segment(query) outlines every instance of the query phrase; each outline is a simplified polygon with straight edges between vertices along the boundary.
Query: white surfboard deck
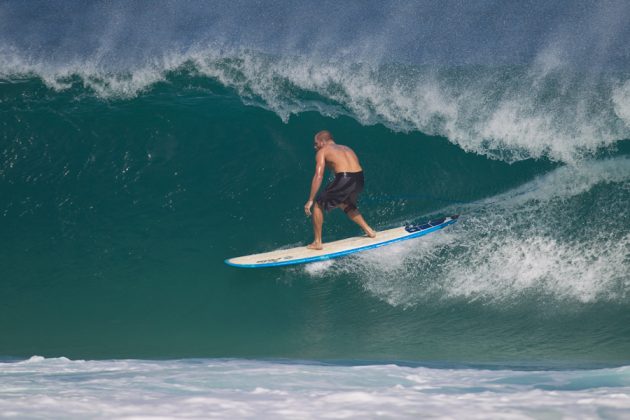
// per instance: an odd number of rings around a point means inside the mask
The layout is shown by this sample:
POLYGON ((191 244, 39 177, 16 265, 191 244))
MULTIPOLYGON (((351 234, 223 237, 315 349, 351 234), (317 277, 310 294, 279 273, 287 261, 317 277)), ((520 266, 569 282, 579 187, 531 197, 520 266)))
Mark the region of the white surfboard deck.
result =
POLYGON ((353 237, 332 242, 324 243, 323 250, 310 250, 304 246, 233 258, 225 260, 227 264, 235 267, 252 268, 272 267, 306 263, 336 258, 358 252, 376 248, 398 242, 422 236, 443 228, 456 222, 458 215, 434 220, 421 224, 408 225, 378 232, 376 238, 370 238, 366 236, 353 237))

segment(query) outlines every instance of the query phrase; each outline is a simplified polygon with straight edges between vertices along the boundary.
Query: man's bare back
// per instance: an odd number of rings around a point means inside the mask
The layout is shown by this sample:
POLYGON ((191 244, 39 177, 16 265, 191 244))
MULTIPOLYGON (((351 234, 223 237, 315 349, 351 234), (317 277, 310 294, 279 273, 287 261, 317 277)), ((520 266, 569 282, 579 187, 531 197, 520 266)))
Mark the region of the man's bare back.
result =
POLYGON ((330 144, 321 149, 318 153, 323 153, 325 162, 327 167, 332 170, 335 174, 341 172, 358 172, 362 171, 362 167, 360 166, 358 158, 352 149, 344 145, 330 144))
POLYGON ((363 188, 364 181, 362 168, 356 155, 353 150, 346 146, 336 144, 329 131, 324 130, 317 133, 314 139, 314 147, 316 151, 316 165, 315 174, 312 181, 309 199, 303 208, 307 216, 313 215, 314 241, 307 248, 312 249, 323 249, 322 238, 323 210, 330 210, 334 208, 340 208, 347 214, 349 218, 360 226, 368 236, 374 238, 377 234, 365 221, 356 207, 357 199, 363 188), (326 166, 335 173, 335 179, 328 185, 323 193, 314 201, 323 179, 326 166), (315 208, 311 214, 311 207, 315 208))

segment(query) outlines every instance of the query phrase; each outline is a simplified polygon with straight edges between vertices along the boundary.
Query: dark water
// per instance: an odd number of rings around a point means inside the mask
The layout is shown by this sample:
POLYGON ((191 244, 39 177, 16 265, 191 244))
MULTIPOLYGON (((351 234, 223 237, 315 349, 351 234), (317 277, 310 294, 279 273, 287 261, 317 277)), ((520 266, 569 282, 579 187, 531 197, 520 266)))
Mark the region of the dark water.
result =
MULTIPOLYGON (((630 89, 624 52, 614 48, 626 35, 622 26, 586 31, 586 48, 608 38, 610 47, 596 57, 607 66, 578 66, 580 53, 562 55, 575 40, 542 30, 520 51, 488 45, 471 54, 467 43, 491 37, 491 29, 472 29, 476 37, 462 41, 449 32, 450 53, 434 45, 416 53, 382 31, 375 35, 362 32, 371 19, 400 22, 406 11, 391 7, 389 20, 367 11, 349 39, 340 24, 318 41, 298 36, 299 25, 272 34, 229 36, 239 32, 229 19, 201 10, 195 26, 190 4, 178 11, 166 2, 167 25, 159 31, 149 24, 156 14, 114 2, 102 23, 86 28, 105 6, 55 12, 21 39, 8 29, 1 31, 0 96, 0 355, 25 357, 33 354, 74 358, 269 357, 312 359, 399 360, 550 366, 591 366, 627 363, 630 358, 630 143, 630 89), (310 221, 302 215, 314 166, 311 136, 321 129, 331 130, 338 142, 354 147, 366 172, 366 189, 359 204, 366 219, 378 229, 444 214, 463 213, 459 224, 425 238, 336 261, 295 268, 240 270, 225 266, 223 259, 310 241, 310 221), (368 46, 378 49, 377 59, 366 60, 368 46), (72 23, 61 33, 53 32, 67 17, 72 23), (337 45, 332 54, 322 56, 324 45, 337 45)), ((359 234, 340 211, 326 216, 324 241, 359 234)), ((628 14, 626 7, 612 5, 604 10, 573 12, 571 25, 628 14)), ((16 25, 29 19, 26 9, 5 3, 0 16, 16 25)), ((402 25, 407 40, 431 35, 402 25)), ((256 10, 248 10, 247 17, 261 26, 256 10)), ((556 9, 548 20, 560 19, 567 12, 556 9)), ((510 40, 516 44, 522 35, 518 30, 510 40)), ((276 3, 269 13, 283 13, 276 3)), ((343 10, 352 16, 354 3, 343 10)))

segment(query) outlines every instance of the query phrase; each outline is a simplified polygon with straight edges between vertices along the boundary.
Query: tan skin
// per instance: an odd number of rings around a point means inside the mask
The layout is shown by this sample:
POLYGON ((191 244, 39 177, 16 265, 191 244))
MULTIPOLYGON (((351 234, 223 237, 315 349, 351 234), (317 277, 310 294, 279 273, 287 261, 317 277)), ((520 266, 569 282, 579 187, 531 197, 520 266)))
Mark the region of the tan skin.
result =
MULTIPOLYGON (((311 189, 308 201, 304 207, 305 213, 308 217, 312 215, 314 234, 314 241, 306 248, 318 250, 323 249, 322 237, 323 215, 323 211, 319 204, 314 202, 315 197, 322 183, 326 166, 336 174, 339 172, 357 172, 362 171, 358 158, 352 149, 346 146, 336 144, 328 132, 319 132, 314 139, 314 148, 317 152, 315 158, 316 162, 315 173, 311 185, 311 189)), ((376 233, 365 221, 357 209, 347 213, 348 217, 362 228, 366 235, 372 238, 376 237, 376 233)), ((346 207, 343 204, 339 206, 342 210, 346 207)))

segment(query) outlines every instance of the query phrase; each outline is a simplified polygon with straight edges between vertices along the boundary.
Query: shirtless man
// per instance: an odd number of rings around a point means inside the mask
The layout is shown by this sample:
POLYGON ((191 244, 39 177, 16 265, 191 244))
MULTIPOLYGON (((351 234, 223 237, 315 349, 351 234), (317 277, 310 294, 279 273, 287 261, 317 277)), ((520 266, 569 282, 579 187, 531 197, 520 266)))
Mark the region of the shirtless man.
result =
POLYGON ((314 241, 306 248, 318 250, 323 249, 322 240, 323 210, 328 211, 337 207, 341 208, 351 220, 358 224, 369 237, 374 238, 377 233, 368 225, 359 212, 356 206, 359 193, 363 190, 364 182, 363 172, 356 154, 349 147, 336 144, 329 131, 324 130, 317 133, 314 138, 314 147, 316 151, 316 166, 311 188, 309 199, 304 207, 306 215, 311 217, 311 207, 313 207, 312 215, 314 234, 314 241), (326 166, 336 174, 334 179, 313 202, 322 182, 326 166))

